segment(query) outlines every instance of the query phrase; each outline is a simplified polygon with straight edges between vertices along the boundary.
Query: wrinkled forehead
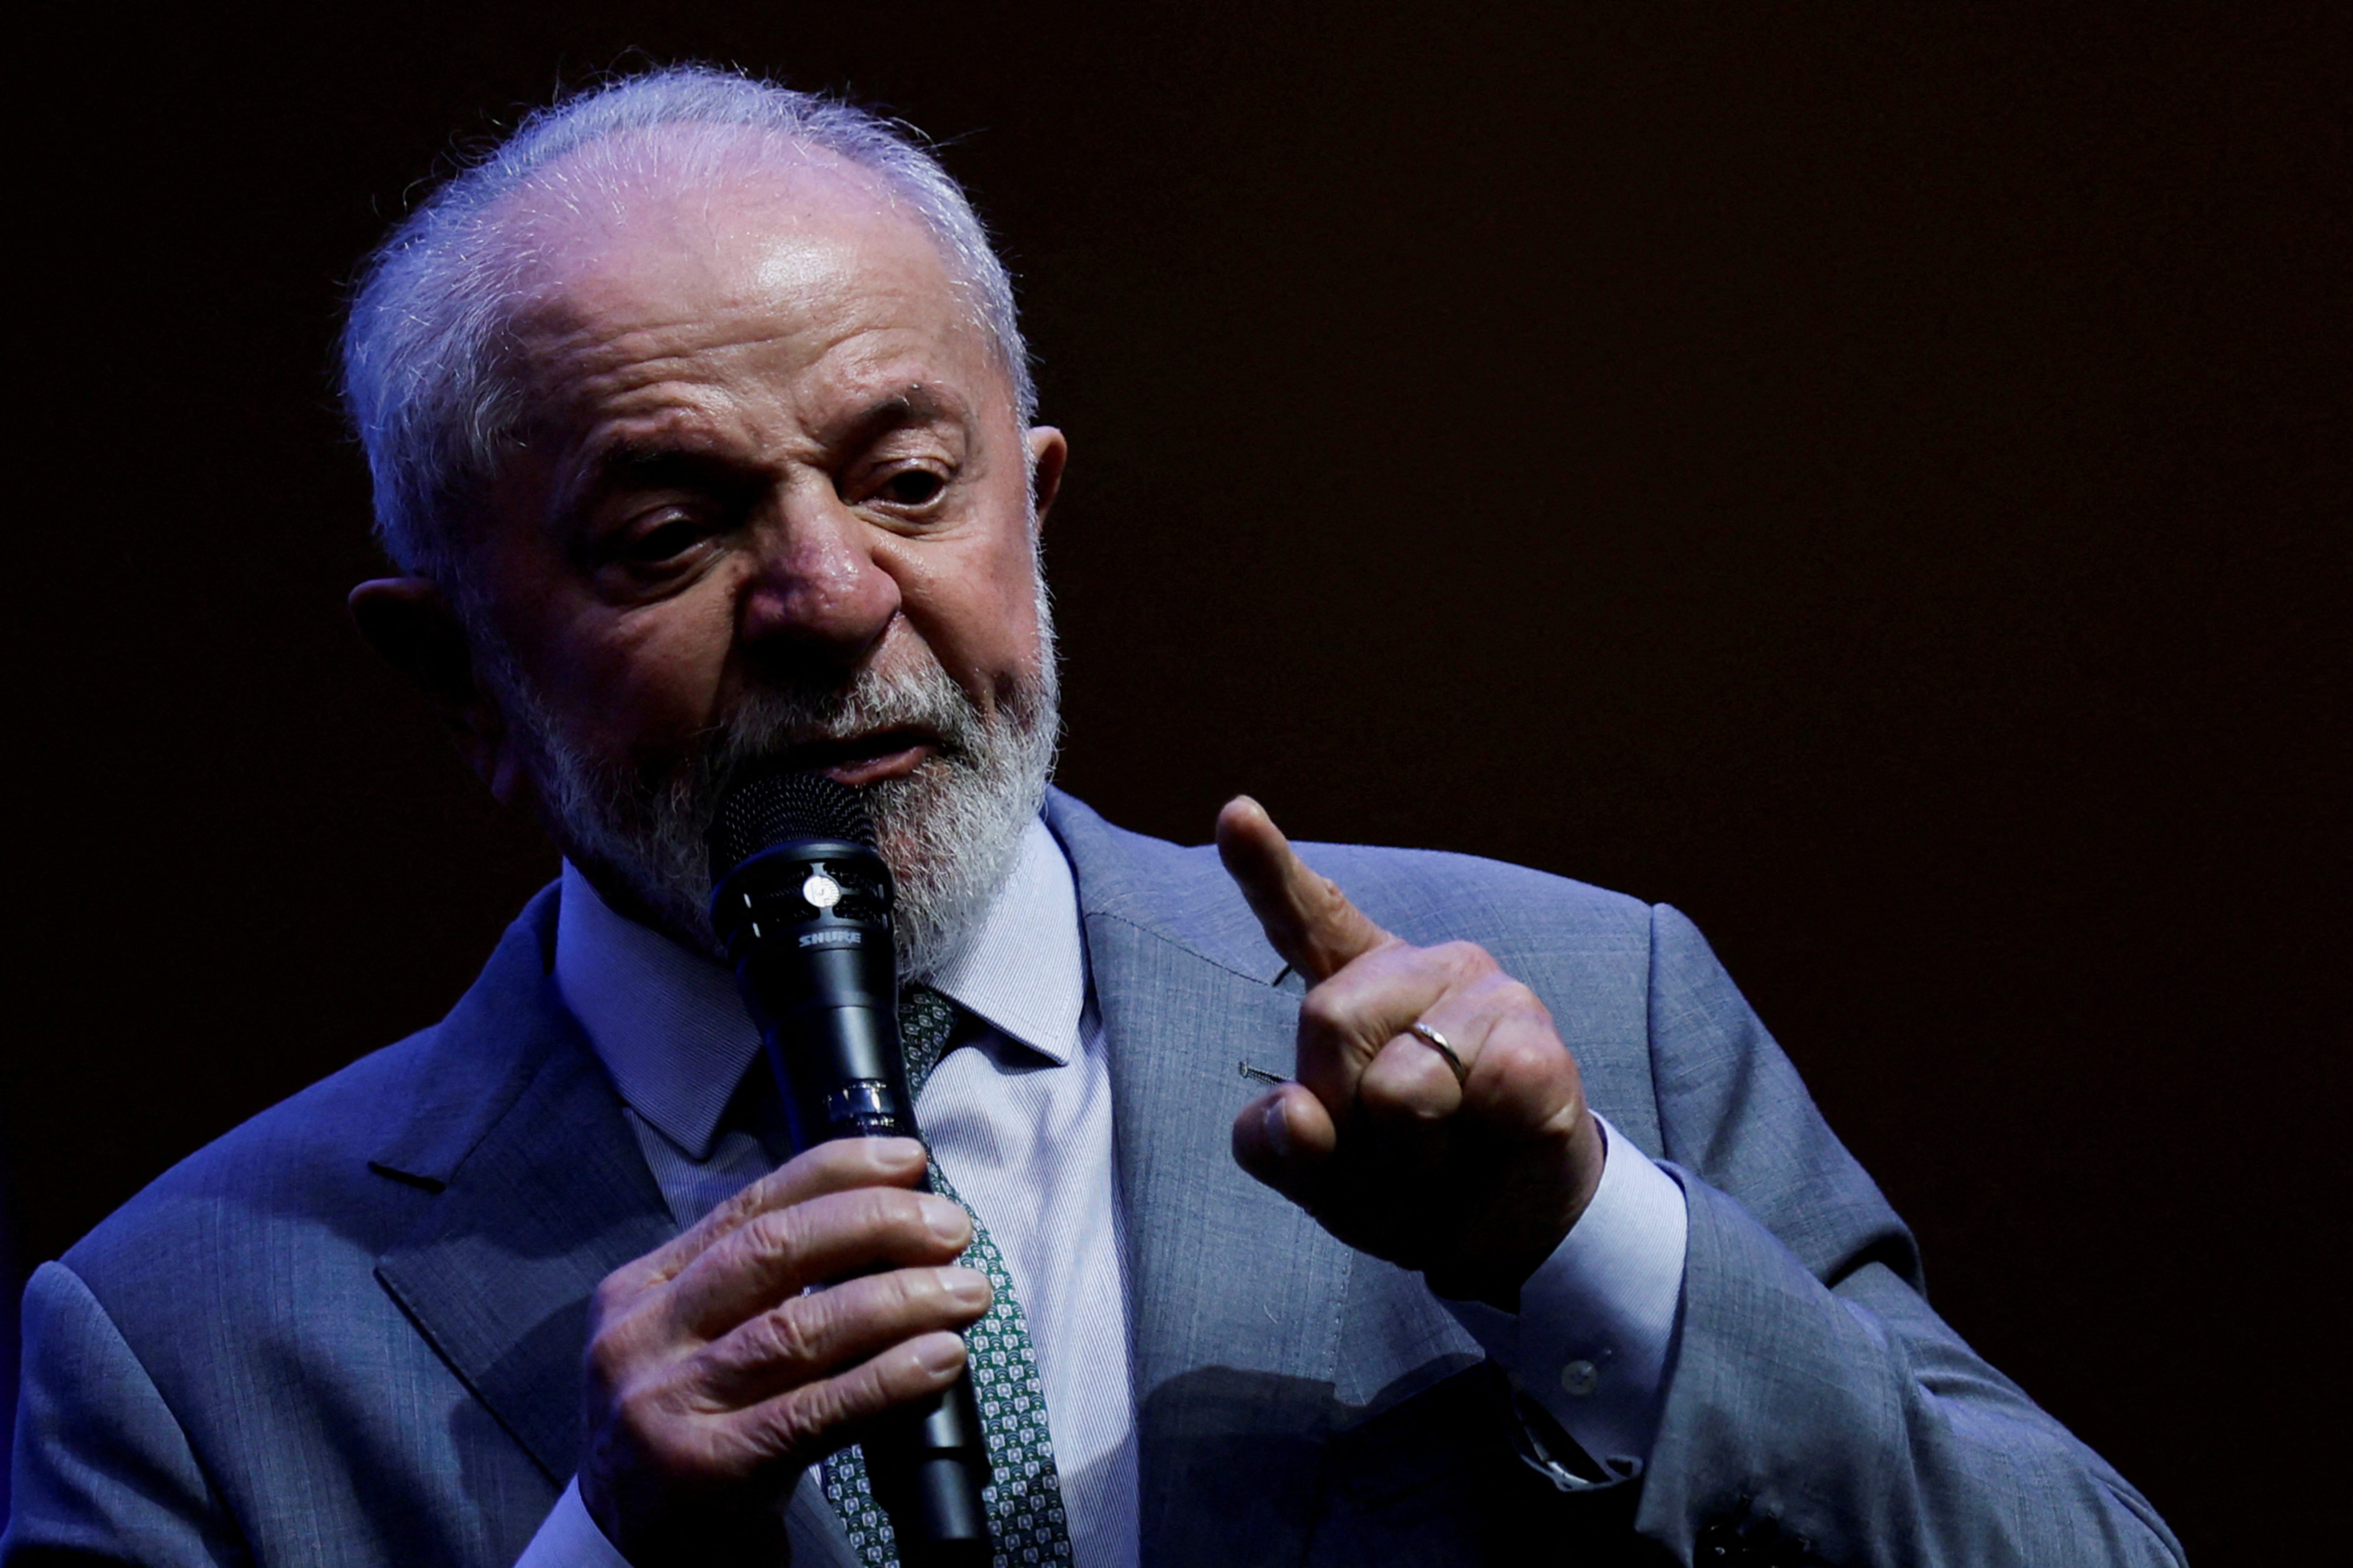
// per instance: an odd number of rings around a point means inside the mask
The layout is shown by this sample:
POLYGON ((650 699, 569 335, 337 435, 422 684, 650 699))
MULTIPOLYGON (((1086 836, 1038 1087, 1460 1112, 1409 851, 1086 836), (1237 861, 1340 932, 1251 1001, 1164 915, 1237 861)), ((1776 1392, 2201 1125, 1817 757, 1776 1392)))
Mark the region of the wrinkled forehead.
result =
POLYGON ((513 260, 511 326, 523 327, 668 292, 691 281, 704 299, 748 303, 787 291, 816 273, 855 269, 881 287, 934 295, 939 309, 977 329, 980 324, 931 226, 885 177, 824 149, 807 147, 773 132, 744 127, 669 126, 626 132, 573 151, 506 195, 488 216, 513 260))

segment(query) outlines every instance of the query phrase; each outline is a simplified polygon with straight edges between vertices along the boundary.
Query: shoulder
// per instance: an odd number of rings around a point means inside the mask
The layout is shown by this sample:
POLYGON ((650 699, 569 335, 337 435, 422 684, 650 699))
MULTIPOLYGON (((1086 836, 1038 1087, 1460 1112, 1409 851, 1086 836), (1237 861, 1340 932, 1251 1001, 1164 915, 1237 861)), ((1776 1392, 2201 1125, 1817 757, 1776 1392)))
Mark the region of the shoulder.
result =
MULTIPOLYGON (((1475 856, 1424 849, 1302 841, 1296 846, 1305 861, 1333 880, 1372 918, 1408 941, 1424 944, 1452 940, 1476 941, 1506 963, 1648 959, 1654 910, 1642 900, 1559 875, 1475 856)), ((1084 910, 1152 927, 1216 956, 1264 948, 1254 920, 1210 846, 1184 847, 1113 826, 1083 805, 1057 791, 1048 815, 1078 874, 1084 910)), ((1237 967, 1256 967, 1256 953, 1237 967)))
POLYGON ((400 1187, 368 1168, 372 1150, 393 1140, 416 1106, 423 1066, 436 1054, 438 1026, 370 1055, 256 1116, 174 1164, 67 1251, 64 1260, 102 1300, 143 1294, 165 1281, 218 1268, 225 1259, 265 1251, 295 1236, 348 1239, 364 1250, 378 1250, 406 1208, 400 1187))
POLYGON ((1642 900, 1551 872, 1471 855, 1434 850, 1308 842, 1298 848, 1309 864, 1341 886, 1368 914, 1411 941, 1419 930, 1440 941, 1441 932, 1480 929, 1508 942, 1523 936, 1553 940, 1571 932, 1594 939, 1646 941, 1652 911, 1642 900))
POLYGON ((516 921, 476 983, 443 1021, 361 1058, 246 1121, 174 1164, 70 1248, 63 1260, 105 1301, 145 1297, 190 1276, 275 1268, 294 1254, 343 1253, 371 1259, 407 1230, 422 1199, 438 1187, 491 1117, 512 1099, 565 1024, 539 956, 551 931, 552 900, 542 896, 516 921))

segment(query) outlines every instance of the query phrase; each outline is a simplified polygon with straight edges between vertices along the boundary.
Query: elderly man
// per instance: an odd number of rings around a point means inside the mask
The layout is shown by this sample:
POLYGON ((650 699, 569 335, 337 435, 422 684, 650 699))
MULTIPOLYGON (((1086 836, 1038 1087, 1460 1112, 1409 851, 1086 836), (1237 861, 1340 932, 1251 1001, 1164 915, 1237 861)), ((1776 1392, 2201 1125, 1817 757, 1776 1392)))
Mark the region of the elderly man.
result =
POLYGON ((857 111, 714 72, 651 72, 545 112, 406 220, 373 262, 347 336, 347 389, 399 575, 354 591, 358 625, 426 692, 494 795, 538 816, 566 858, 448 1019, 271 1110, 177 1168, 32 1282, 11 1556, 58 1548, 139 1563, 890 1563, 898 1553, 855 1445, 873 1417, 973 1373, 996 1470, 988 1505, 1002 1563, 1455 1563, 1512 1557, 1853 1563, 2179 1561, 2147 1503, 1942 1326, 1920 1297, 1911 1242, 1687 922, 1672 912, 1513 868, 1421 853, 1291 847, 1253 803, 1226 808, 1214 857, 1124 835, 1047 786, 1057 728, 1053 647, 1036 549, 1067 448, 1038 425, 1008 282, 961 195, 926 154, 857 111), (911 1066, 944 1194, 921 1193, 922 1145, 851 1140, 785 1158, 776 1091, 712 942, 702 841, 718 789, 753 762, 794 763, 863 789, 896 881, 911 1066))

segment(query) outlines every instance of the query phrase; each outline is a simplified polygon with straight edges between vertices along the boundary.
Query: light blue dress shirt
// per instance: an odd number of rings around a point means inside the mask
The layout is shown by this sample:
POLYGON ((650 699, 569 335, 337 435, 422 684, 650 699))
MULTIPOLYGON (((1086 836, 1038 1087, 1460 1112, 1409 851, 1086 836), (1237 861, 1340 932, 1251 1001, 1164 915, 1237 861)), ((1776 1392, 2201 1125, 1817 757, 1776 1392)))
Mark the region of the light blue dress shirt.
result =
MULTIPOLYGON (((1092 1004, 1073 873, 1043 821, 1029 825, 1013 871, 975 931, 932 983, 989 1027, 973 1046, 946 1057, 923 1089, 916 1112, 936 1159, 1000 1247, 1027 1317, 1038 1357, 1078 1568, 1133 1568, 1139 1559, 1135 1426, 1126 1300, 1126 1241, 1114 1164, 1110 1077, 1100 1018, 1092 1004)), ((752 1133, 722 1126, 723 1112, 762 1047, 728 973, 612 911, 575 868, 565 867, 554 961, 556 984, 613 1079, 668 1206, 682 1228, 769 1168, 752 1133)), ((1524 1289, 1517 1315, 1474 1303, 1444 1303, 1482 1348, 1592 1456, 1641 1459, 1653 1439, 1682 1280, 1687 1222, 1682 1189, 1629 1142, 1611 1137, 1600 1186, 1584 1216, 1524 1289)), ((520 1560, 528 1568, 627 1568, 583 1506, 574 1481, 520 1560)))

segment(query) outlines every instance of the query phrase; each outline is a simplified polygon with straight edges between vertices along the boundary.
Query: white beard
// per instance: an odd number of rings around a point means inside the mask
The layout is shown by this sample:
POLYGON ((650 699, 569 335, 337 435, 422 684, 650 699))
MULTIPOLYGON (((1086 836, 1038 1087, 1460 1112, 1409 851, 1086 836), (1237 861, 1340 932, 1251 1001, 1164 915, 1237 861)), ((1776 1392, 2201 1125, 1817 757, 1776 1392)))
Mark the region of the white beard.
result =
POLYGON ((1021 679, 992 715, 985 716, 923 645, 920 664, 890 672, 864 666, 843 685, 822 690, 761 689, 662 778, 645 778, 626 763, 589 756, 565 735, 501 645, 477 631, 484 675, 522 742, 552 834, 608 901, 700 952, 719 951, 707 911, 712 888, 706 836, 723 786, 736 770, 794 746, 912 727, 938 736, 939 752, 904 777, 881 781, 863 791, 879 844, 895 882, 894 932, 902 980, 928 979, 959 948, 1010 872, 1028 824, 1041 809, 1059 740, 1059 697, 1051 627, 1041 580, 1038 595, 1040 654, 1038 670, 1021 679))

